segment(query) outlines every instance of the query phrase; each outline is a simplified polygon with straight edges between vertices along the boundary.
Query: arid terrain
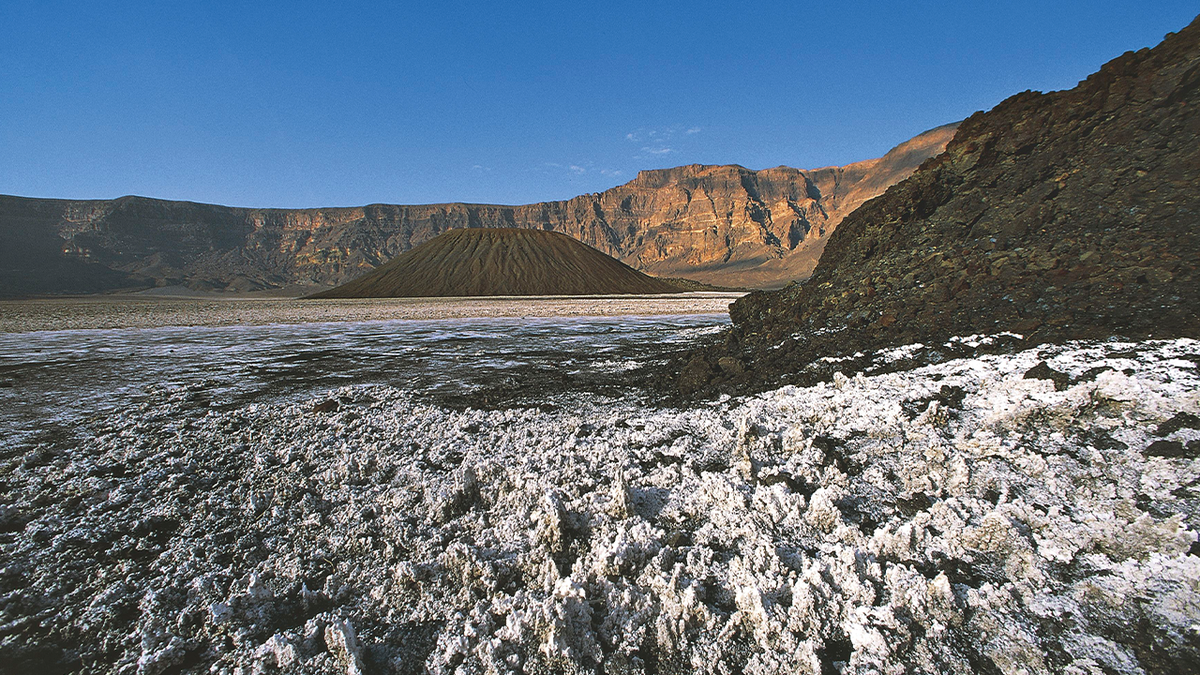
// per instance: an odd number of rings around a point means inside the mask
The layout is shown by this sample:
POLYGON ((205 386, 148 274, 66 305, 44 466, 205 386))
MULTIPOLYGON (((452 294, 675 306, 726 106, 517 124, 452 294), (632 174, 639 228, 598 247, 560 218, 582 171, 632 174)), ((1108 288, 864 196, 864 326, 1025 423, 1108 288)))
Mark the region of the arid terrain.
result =
POLYGON ((685 287, 646 275, 603 253, 563 234, 538 230, 507 228, 464 228, 449 231, 394 258, 378 268, 341 286, 315 294, 314 298, 513 296, 647 294, 668 294, 683 292, 685 287))
MULTIPOLYGON (((648 406, 654 388, 579 389, 560 378, 569 371, 590 382, 647 366, 645 345, 672 338, 680 348, 723 324, 610 320, 527 325, 515 318, 486 323, 402 322, 204 329, 152 329, 0 335, 6 437, 0 443, 4 501, 0 509, 0 660, 9 672, 294 673, 871 673, 907 668, 930 673, 1190 673, 1199 661, 1200 531, 1200 344, 1193 340, 1049 345, 869 376, 836 374, 829 383, 681 407, 648 406), (540 373, 550 376, 517 400, 490 407, 482 393, 519 388, 540 373), (363 365, 366 380, 346 380, 339 363, 363 365), (40 406, 39 424, 25 425, 20 403, 40 406)), ((908 357, 904 349, 873 355, 882 362, 908 357)))
POLYGON ((132 197, 94 201, 50 200, 0 196, 0 296, 64 293, 92 293, 124 288, 183 285, 195 290, 243 292, 292 286, 326 287, 345 283, 449 229, 475 227, 525 228, 557 231, 577 239, 641 271, 660 277, 682 277, 726 287, 776 287, 810 274, 828 238, 845 215, 911 173, 925 159, 941 151, 955 130, 951 123, 915 137, 877 159, 809 171, 783 167, 756 171, 737 166, 694 165, 642 172, 628 184, 565 201, 515 206, 452 204, 409 206, 380 204, 351 208, 299 209, 249 209, 132 197))
POLYGON ((166 297, 130 295, 94 296, 25 300, 0 300, 0 333, 89 329, 142 328, 174 326, 235 326, 397 320, 433 320, 486 317, 594 317, 599 316, 724 314, 740 293, 693 292, 663 296, 558 297, 416 298, 316 300, 289 298, 166 297))
MULTIPOLYGON (((1200 672, 1200 18, 1154 47, 1123 54, 1068 91, 1020 93, 958 124, 936 129, 868 163, 811 171, 697 165, 645 172, 624 186, 570 200, 515 207, 456 204, 297 210, 234 208, 136 198, 91 202, 0 197, 0 292, 8 295, 155 286, 157 294, 0 301, 0 671, 18 673, 432 675, 934 674, 1140 675, 1200 672), (451 293, 476 283, 514 294, 486 246, 464 255, 455 241, 490 241, 500 227, 570 235, 642 271, 732 285, 787 286, 773 291, 572 297, 341 299, 171 297, 174 292, 260 292, 341 283, 378 267, 362 284, 412 288, 404 268, 451 293)), ((575 255, 519 245, 540 293, 575 255)), ((607 262, 585 265, 588 285, 629 277, 607 262)))
POLYGON ((1009 331, 1040 341, 1113 337, 1200 337, 1200 192, 1195 189, 1200 179, 1200 24, 1193 23, 1155 47, 1116 57, 1073 89, 1052 93, 1022 92, 964 121, 944 153, 926 163, 911 177, 848 216, 832 237, 811 280, 784 290, 749 294, 730 309, 736 328, 719 348, 692 361, 680 383, 685 390, 734 391, 778 386, 816 360, 920 342, 940 343, 952 336, 1009 331))

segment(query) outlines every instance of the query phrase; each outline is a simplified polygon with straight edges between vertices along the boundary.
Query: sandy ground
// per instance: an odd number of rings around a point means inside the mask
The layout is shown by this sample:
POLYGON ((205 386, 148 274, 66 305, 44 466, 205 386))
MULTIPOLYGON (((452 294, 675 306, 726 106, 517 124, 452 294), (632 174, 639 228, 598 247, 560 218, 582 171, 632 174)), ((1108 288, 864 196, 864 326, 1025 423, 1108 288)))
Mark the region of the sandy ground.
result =
POLYGON ((173 326, 226 326, 403 319, 426 320, 477 317, 528 317, 697 314, 724 313, 740 293, 697 292, 681 294, 645 296, 434 298, 357 299, 349 300, 306 300, 294 298, 241 298, 126 296, 100 296, 0 301, 0 333, 52 330, 134 328, 173 326))

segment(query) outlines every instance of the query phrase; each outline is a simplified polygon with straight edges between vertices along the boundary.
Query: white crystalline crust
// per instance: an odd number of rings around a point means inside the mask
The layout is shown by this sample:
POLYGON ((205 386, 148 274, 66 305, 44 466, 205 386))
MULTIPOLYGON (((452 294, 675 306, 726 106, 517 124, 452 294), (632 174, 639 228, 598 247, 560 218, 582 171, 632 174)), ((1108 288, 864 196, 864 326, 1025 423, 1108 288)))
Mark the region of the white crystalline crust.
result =
MULTIPOLYGON (((1145 454, 1159 425, 1180 413, 1200 414, 1200 342, 1180 340, 1132 344, 1086 343, 956 361, 888 375, 837 377, 834 383, 675 410, 648 409, 609 400, 566 402, 557 410, 451 411, 423 403, 401 390, 378 386, 338 389, 338 411, 314 415, 311 401, 184 416, 177 391, 95 423, 74 454, 15 465, 7 478, 6 523, 27 515, 23 529, 4 541, 4 571, 54 610, 29 617, 6 608, 4 636, 40 634, 19 622, 42 621, 44 635, 75 635, 83 661, 117 672, 537 673, 541 672, 854 673, 1136 673, 1193 667, 1200 659, 1199 459, 1145 454), (1077 379, 1066 389, 1022 375, 1040 361, 1077 379)), ((1184 426, 1165 437, 1185 448, 1200 432, 1184 426)))

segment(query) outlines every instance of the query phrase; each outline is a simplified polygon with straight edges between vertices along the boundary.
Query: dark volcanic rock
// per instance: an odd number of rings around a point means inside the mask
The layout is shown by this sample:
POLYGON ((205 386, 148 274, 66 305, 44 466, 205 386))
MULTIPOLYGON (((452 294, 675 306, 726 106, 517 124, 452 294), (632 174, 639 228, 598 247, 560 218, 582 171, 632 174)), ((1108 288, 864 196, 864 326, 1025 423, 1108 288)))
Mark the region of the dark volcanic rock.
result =
POLYGON ((1117 336, 1133 338, 1200 335, 1197 222, 1200 210, 1200 25, 1197 21, 1154 48, 1123 54, 1071 90, 1046 94, 1026 91, 964 121, 944 153, 925 162, 916 173, 848 216, 833 235, 812 278, 777 292, 754 292, 731 306, 735 329, 720 349, 695 356, 681 380, 684 389, 694 390, 696 375, 731 350, 752 364, 742 377, 713 377, 708 384, 767 387, 819 357, 918 342, 938 342, 955 335, 1019 333, 1032 342, 1117 336))
POLYGON ((1150 444, 1144 451, 1144 455, 1170 458, 1183 457, 1189 457, 1193 458, 1197 456, 1196 448, 1190 443, 1186 447, 1181 441, 1175 441, 1157 440, 1150 444))
POLYGON ((593 295, 678 293, 684 290, 665 281, 648 276, 566 235, 538 230, 469 228, 453 230, 400 255, 372 272, 349 283, 313 296, 321 298, 535 295, 593 295))
POLYGON ((1024 375, 1024 379, 1038 379, 1049 380, 1053 382, 1057 391, 1062 391, 1068 388, 1071 383, 1071 377, 1067 374, 1051 369, 1047 363, 1043 361, 1036 366, 1028 370, 1024 375))
POLYGON ((1187 413, 1179 413, 1159 426, 1155 433, 1156 436, 1164 437, 1185 428, 1190 429, 1200 429, 1200 417, 1187 413))
POLYGON ((340 405, 338 401, 330 399, 315 404, 312 409, 312 413, 320 413, 335 412, 339 409, 340 405))

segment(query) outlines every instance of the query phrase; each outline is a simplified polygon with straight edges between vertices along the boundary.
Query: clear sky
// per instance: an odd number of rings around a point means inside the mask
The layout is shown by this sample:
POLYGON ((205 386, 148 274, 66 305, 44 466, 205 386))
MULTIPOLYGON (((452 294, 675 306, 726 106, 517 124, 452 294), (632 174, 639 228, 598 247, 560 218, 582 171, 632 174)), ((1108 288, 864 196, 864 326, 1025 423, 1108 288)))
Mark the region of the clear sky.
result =
POLYGON ((1121 52, 1158 44, 1166 32, 1183 28, 1200 10, 1196 1, 1115 1, 799 2, 675 1, 601 2, 438 2, 108 1, 78 2, 0 0, 0 193, 42 197, 107 198, 128 194, 245 206, 291 207, 460 201, 524 204, 603 190, 634 178, 638 170, 694 163, 812 168, 874 157, 919 132, 990 107, 1017 91, 1066 89, 1121 52))

